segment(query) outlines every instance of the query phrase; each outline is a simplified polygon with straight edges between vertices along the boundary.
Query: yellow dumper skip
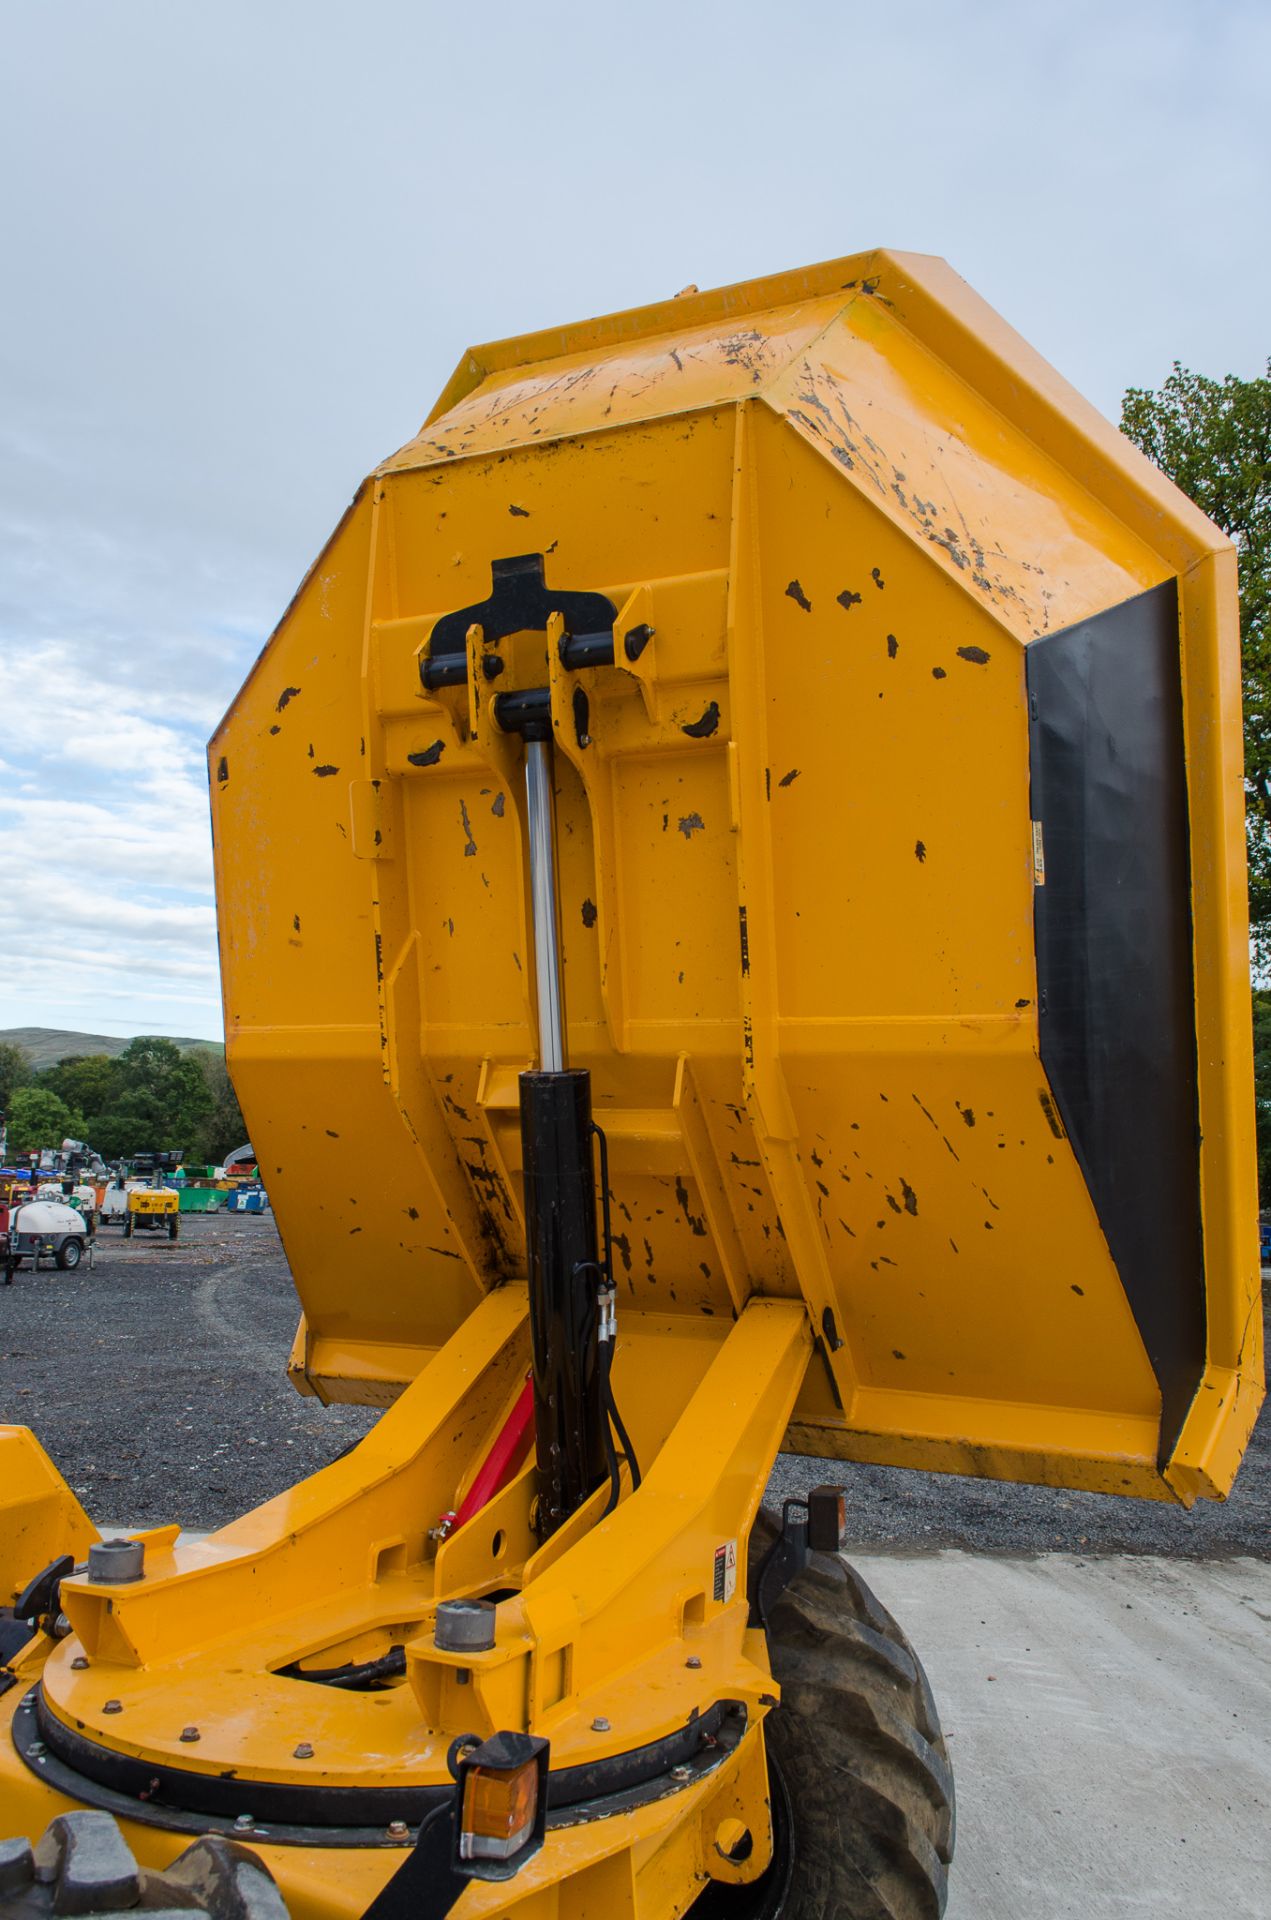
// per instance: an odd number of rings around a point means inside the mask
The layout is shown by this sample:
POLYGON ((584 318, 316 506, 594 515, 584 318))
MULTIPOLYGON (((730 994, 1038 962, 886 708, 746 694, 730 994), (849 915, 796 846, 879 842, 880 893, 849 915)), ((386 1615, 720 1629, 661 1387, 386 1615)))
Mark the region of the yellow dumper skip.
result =
POLYGON ((523 1253, 514 1086, 534 1053, 520 768, 482 700, 543 673, 543 634, 500 642, 501 678, 430 695, 420 676, 441 617, 490 605, 492 562, 529 553, 550 595, 599 591, 617 608, 618 670, 559 673, 554 707, 570 1057, 592 1069, 621 1203, 622 1311, 698 1340, 754 1294, 806 1298, 819 1341, 785 1444, 802 1451, 1151 1495, 1225 1494, 1257 1410, 1260 1380, 1234 552, 1225 538, 937 260, 879 252, 471 351, 423 429, 359 494, 211 745, 229 1051, 305 1303, 292 1377, 324 1398, 389 1401, 523 1253), (1079 717, 1100 699, 1173 709, 1102 825, 1143 854, 1137 876, 1092 873, 1062 807, 1109 787, 1079 717), (400 1204, 368 1207, 352 1157, 400 1204))

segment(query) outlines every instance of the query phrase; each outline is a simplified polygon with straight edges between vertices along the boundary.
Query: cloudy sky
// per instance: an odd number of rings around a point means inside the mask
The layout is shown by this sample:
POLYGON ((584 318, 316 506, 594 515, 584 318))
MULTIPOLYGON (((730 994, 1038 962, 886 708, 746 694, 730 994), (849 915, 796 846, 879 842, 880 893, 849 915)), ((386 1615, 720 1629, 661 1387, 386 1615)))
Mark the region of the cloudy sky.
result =
POLYGON ((915 0, 903 7, 811 0, 597 4, 288 0, 0 0, 0 229, 0 1024, 220 1035, 203 743, 362 474, 415 430, 466 344, 881 244, 942 254, 1113 418, 1127 384, 1158 384, 1175 358, 1212 374, 1259 372, 1271 350, 1271 141, 1265 104, 1271 25, 1267 0, 1070 0, 1063 7, 915 0))

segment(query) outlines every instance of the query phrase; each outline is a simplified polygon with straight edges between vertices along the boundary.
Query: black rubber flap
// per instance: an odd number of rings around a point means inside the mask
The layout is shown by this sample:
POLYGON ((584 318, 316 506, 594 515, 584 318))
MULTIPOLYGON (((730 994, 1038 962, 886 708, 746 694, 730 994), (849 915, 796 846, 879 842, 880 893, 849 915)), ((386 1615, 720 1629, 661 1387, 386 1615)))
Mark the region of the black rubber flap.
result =
POLYGON ((1042 1062, 1162 1391, 1161 1463, 1171 1454, 1203 1372, 1206 1348, 1188 823, 1177 590, 1172 580, 1087 621, 1034 642, 1026 649, 1033 819, 1042 827, 1037 854, 1045 879, 1034 891, 1042 1062))

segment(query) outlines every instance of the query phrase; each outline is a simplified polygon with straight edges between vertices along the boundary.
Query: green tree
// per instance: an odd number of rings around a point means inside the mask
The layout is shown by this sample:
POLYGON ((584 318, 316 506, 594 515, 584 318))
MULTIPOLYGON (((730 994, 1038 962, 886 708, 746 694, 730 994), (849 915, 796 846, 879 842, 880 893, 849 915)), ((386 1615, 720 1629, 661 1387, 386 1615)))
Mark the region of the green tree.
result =
POLYGON ((29 1083, 31 1076, 31 1060, 23 1048, 10 1043, 0 1043, 0 1112, 8 1112, 15 1090, 29 1083))
POLYGON ((211 1108, 195 1135, 190 1150, 192 1160, 197 1164, 222 1164, 226 1155, 247 1141, 248 1133, 223 1055, 210 1049, 194 1055, 203 1073, 212 1102, 211 1108))
POLYGON ((1264 1199, 1271 1197, 1271 991, 1257 990, 1253 997, 1253 1029, 1259 1188, 1264 1199))
POLYGON ((109 1111, 114 1087, 114 1062, 108 1054, 65 1057, 36 1075, 35 1083, 49 1090, 73 1109, 87 1116, 109 1111))
POLYGON ((8 1112, 9 1156, 23 1156, 42 1149, 59 1147, 64 1137, 80 1137, 83 1120, 54 1094, 45 1088, 29 1086, 17 1089, 13 1095, 8 1112))
POLYGON ((162 1036, 137 1037, 112 1064, 103 1110, 85 1117, 86 1137, 108 1158, 126 1157, 145 1151, 188 1150, 214 1104, 198 1059, 162 1036))
POLYGON ((1237 548, 1239 565, 1250 914, 1256 951, 1264 962, 1271 957, 1271 360, 1266 375, 1246 381, 1230 374, 1220 381, 1193 373, 1176 362, 1161 390, 1131 389, 1124 395, 1121 425, 1125 434, 1231 537, 1237 548))

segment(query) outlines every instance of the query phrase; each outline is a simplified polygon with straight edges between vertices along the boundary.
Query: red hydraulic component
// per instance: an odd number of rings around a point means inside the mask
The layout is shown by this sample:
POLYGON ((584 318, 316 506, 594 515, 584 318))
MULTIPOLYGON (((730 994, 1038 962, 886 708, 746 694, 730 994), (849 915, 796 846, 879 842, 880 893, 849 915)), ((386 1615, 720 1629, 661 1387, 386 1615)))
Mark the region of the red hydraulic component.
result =
POLYGON ((510 1483, 525 1458, 533 1432, 534 1408, 532 1381, 528 1379, 509 1417, 500 1431, 458 1509, 442 1515, 434 1531, 434 1536, 443 1541, 484 1508, 494 1496, 510 1483))

